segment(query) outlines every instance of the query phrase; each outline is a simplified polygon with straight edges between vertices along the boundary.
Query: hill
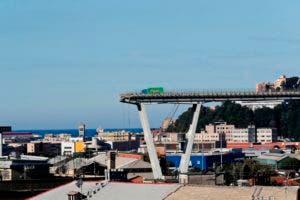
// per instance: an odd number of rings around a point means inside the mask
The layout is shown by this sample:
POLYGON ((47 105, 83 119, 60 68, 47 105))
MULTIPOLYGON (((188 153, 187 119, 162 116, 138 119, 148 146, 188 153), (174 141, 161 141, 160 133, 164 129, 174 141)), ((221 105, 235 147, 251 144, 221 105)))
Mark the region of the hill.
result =
MULTIPOLYGON (((218 121, 224 121, 228 123, 233 124, 237 127, 241 128, 245 128, 251 124, 255 125, 257 128, 264 127, 277 128, 279 137, 280 136, 291 138, 298 140, 300 139, 300 100, 294 101, 287 101, 277 106, 273 109, 267 108, 263 108, 253 111, 247 107, 228 101, 223 103, 221 106, 218 106, 213 110, 207 107, 202 107, 200 117, 197 126, 197 131, 204 129, 205 125, 218 121)), ((190 107, 189 109, 181 114, 175 122, 174 124, 168 127, 167 131, 186 132, 192 119, 192 111, 190 107)))

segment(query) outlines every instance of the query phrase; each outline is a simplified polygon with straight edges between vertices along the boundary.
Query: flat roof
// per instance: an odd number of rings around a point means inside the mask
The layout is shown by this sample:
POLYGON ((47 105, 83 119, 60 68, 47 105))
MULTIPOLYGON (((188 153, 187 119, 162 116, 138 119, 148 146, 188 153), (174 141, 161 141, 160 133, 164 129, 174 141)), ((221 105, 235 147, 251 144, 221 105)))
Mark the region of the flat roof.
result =
POLYGON ((261 192, 259 196, 260 198, 269 199, 270 196, 277 200, 282 199, 297 200, 297 194, 298 186, 290 186, 285 189, 285 187, 277 187, 263 186, 254 187, 220 186, 185 186, 182 187, 174 193, 165 199, 168 200, 179 200, 177 199, 184 200, 198 199, 209 200, 221 200, 219 199, 228 200, 226 199, 235 200, 247 200, 252 199, 252 195, 256 188, 262 188, 261 192))
POLYGON ((260 156, 256 158, 258 159, 263 159, 272 160, 279 161, 289 156, 285 155, 287 154, 272 153, 267 153, 263 154, 260 156))
MULTIPOLYGON (((118 200, 131 200, 135 199, 144 200, 159 200, 163 199, 176 190, 181 186, 178 184, 143 184, 127 183, 113 182, 109 182, 105 186, 95 193, 90 192, 93 193, 91 197, 88 198, 91 200, 101 199, 118 200)), ((75 185, 76 181, 66 184, 31 198, 29 199, 36 200, 44 200, 63 199, 67 199, 68 192, 75 191, 80 191, 80 189, 75 185)), ((85 194, 89 191, 95 191, 97 182, 83 182, 83 194, 85 194)))

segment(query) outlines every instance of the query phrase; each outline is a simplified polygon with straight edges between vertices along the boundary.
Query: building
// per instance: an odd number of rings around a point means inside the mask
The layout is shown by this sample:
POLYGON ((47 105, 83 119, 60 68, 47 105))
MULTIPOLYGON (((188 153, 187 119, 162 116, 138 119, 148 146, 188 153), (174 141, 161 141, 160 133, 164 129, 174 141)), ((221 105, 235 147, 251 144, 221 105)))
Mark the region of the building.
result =
POLYGON ((34 139, 34 135, 30 132, 2 132, 2 138, 4 141, 4 143, 22 142, 26 142, 30 141, 34 139))
POLYGON ((73 181, 69 183, 61 186, 40 194, 29 199, 36 200, 40 200, 67 199, 71 200, 84 199, 95 200, 102 199, 106 200, 111 199, 134 200, 132 199, 147 200, 159 200, 163 199, 169 195, 177 190, 181 186, 178 184, 149 184, 151 183, 143 184, 124 183, 101 181, 103 182, 95 181, 83 181, 82 188, 78 188, 77 181, 73 181))
POLYGON ((203 131, 200 133, 196 133, 195 136, 194 143, 215 143, 215 142, 220 140, 220 134, 218 133, 210 133, 203 131))
MULTIPOLYGON (((225 135, 225 139, 227 143, 257 143, 255 142, 268 143, 275 142, 277 138, 276 129, 268 128, 257 128, 256 130, 255 126, 251 125, 250 125, 246 128, 235 128, 235 126, 223 122, 223 123, 214 124, 210 124, 206 126, 205 131, 207 133, 212 133, 210 134, 219 133, 224 133, 225 135)), ((213 137, 217 139, 216 135, 213 137)))
POLYGON ((11 126, 0 126, 0 133, 7 132, 11 132, 12 130, 11 126))
POLYGON ((268 128, 258 128, 257 131, 257 137, 256 142, 264 144, 267 143, 271 143, 276 141, 277 139, 277 133, 276 129, 268 128))
POLYGON ((84 123, 81 123, 78 128, 79 133, 79 137, 81 137, 85 138, 86 126, 84 123))
POLYGON ((7 181, 25 179, 38 179, 42 177, 45 178, 49 177, 49 165, 47 161, 49 159, 45 157, 29 156, 24 156, 24 155, 17 159, 1 159, 0 162, 0 180, 5 180, 7 181))
POLYGON ((122 130, 123 131, 109 132, 98 132, 98 137, 101 139, 99 140, 109 141, 113 141, 111 142, 118 141, 130 141, 131 139, 131 133, 130 133, 126 131, 122 130))
POLYGON ((78 141, 74 142, 75 147, 74 151, 76 152, 74 153, 84 153, 85 151, 85 145, 84 141, 78 141))
POLYGON ((254 159, 262 164, 266 165, 270 165, 271 166, 275 169, 282 169, 286 167, 286 161, 292 159, 288 155, 284 154, 274 153, 266 153, 259 156, 258 157, 254 159))
POLYGON ((61 142, 61 155, 64 156, 72 156, 75 152, 75 143, 73 142, 61 142))
POLYGON ((141 141, 136 140, 133 140, 129 141, 110 141, 105 143, 109 144, 112 150, 125 151, 137 151, 139 148, 141 143, 139 142, 141 141))
POLYGON ((175 122, 175 120, 169 117, 163 120, 161 128, 162 128, 162 131, 166 131, 171 124, 172 126, 175 122))
POLYGON ((264 108, 264 107, 273 109, 278 105, 282 104, 284 102, 281 100, 275 100, 271 101, 261 101, 257 102, 253 101, 235 101, 235 103, 242 105, 240 106, 245 106, 249 108, 254 111, 255 110, 259 109, 264 108))
POLYGON ((179 134, 174 132, 162 132, 164 133, 156 134, 154 137, 154 141, 158 143, 174 143, 179 141, 179 134))
POLYGON ((216 134, 214 133, 221 134, 225 134, 225 138, 227 141, 231 141, 232 139, 232 133, 234 128, 235 130, 235 126, 230 124, 228 124, 225 122, 216 122, 205 126, 205 132, 209 134, 216 134))
POLYGON ((88 141, 85 142, 85 144, 86 152, 91 153, 95 153, 99 151, 104 151, 109 150, 111 149, 111 145, 103 141, 96 137, 92 137, 92 139, 88 141))
POLYGON ((285 75, 281 75, 276 81, 275 79, 274 86, 275 90, 281 90, 284 86, 286 82, 286 76, 285 75))
POLYGON ((246 143, 250 142, 248 140, 249 138, 248 133, 248 129, 244 128, 236 128, 238 129, 234 129, 232 133, 232 137, 231 135, 232 140, 230 140, 230 142, 235 143, 246 143))
POLYGON ((245 187, 223 186, 200 186, 186 185, 177 190, 173 193, 168 196, 165 200, 187 200, 196 199, 223 200, 247 200, 251 199, 260 200, 267 200, 265 199, 272 200, 298 200, 298 191, 299 187, 297 186, 282 187, 266 186, 245 187))
POLYGON ((258 157, 266 153, 269 153, 269 149, 262 149, 248 148, 244 148, 243 147, 242 152, 245 156, 247 158, 253 158, 258 157))
POLYGON ((65 142, 70 141, 72 137, 71 134, 65 133, 58 134, 48 133, 50 134, 45 134, 43 141, 46 142, 65 142))
POLYGON ((260 92, 277 91, 281 91, 287 89, 295 89, 299 87, 299 77, 292 77, 288 78, 284 75, 281 75, 279 78, 272 83, 265 83, 267 82, 257 83, 256 86, 256 92, 260 92))
POLYGON ((61 154, 61 143, 55 143, 36 141, 32 141, 34 142, 27 143, 27 154, 32 155, 40 156, 44 156, 51 157, 56 156, 61 154))
MULTIPOLYGON (((256 129, 256 126, 250 125, 246 128, 236 128, 234 125, 228 124, 225 122, 217 122, 205 126, 205 130, 203 130, 199 133, 195 133, 193 148, 193 152, 205 151, 216 148, 224 148, 227 144, 231 144, 260 143, 266 144, 271 143, 276 141, 276 130, 271 128, 260 128, 256 129)), ((186 142, 185 134, 181 133, 169 132, 161 132, 153 135, 153 136, 156 147, 163 147, 165 150, 165 152, 174 153, 182 152, 185 148, 186 142)), ((140 148, 141 152, 145 152, 140 148)))
MULTIPOLYGON (((191 155, 190 162, 190 167, 198 168, 198 169, 206 171, 212 169, 213 169, 222 163, 233 163, 237 158, 237 160, 243 158, 244 156, 245 155, 240 152, 221 152, 223 153, 217 152, 213 152, 209 153, 194 153, 191 155)), ((166 154, 166 158, 167 162, 169 162, 172 167, 179 168, 180 162, 182 155, 183 154, 166 154)))

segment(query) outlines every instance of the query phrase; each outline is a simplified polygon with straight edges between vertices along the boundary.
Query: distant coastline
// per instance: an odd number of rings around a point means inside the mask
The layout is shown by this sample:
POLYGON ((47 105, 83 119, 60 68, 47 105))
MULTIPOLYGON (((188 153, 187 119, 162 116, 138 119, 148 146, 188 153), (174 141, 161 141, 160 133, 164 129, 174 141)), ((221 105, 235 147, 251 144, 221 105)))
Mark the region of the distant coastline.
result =
MULTIPOLYGON (((13 132, 32 132, 30 133, 41 135, 39 136, 44 137, 45 134, 51 134, 49 133, 56 134, 64 133, 71 134, 73 138, 74 137, 78 136, 78 129, 55 129, 41 130, 35 129, 33 130, 13 130, 13 132)), ((133 133, 140 133, 144 131, 140 128, 131 128, 117 129, 111 128, 109 129, 104 129, 105 132, 119 131, 124 130, 133 133)), ((91 137, 96 135, 96 129, 86 129, 86 136, 91 137)))

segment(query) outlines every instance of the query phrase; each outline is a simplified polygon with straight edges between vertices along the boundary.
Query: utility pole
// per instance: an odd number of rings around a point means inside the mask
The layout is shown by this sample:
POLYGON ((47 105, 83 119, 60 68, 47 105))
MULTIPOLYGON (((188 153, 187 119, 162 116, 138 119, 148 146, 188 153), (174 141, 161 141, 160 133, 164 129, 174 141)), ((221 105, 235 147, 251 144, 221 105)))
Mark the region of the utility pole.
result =
POLYGON ((222 131, 220 135, 221 136, 220 143, 221 152, 220 150, 221 163, 221 169, 223 166, 223 148, 222 150, 223 146, 222 144, 223 140, 223 133, 222 131))
POLYGON ((204 151, 203 140, 203 136, 202 138, 202 142, 201 140, 202 147, 201 152, 202 150, 202 173, 204 170, 204 151))

